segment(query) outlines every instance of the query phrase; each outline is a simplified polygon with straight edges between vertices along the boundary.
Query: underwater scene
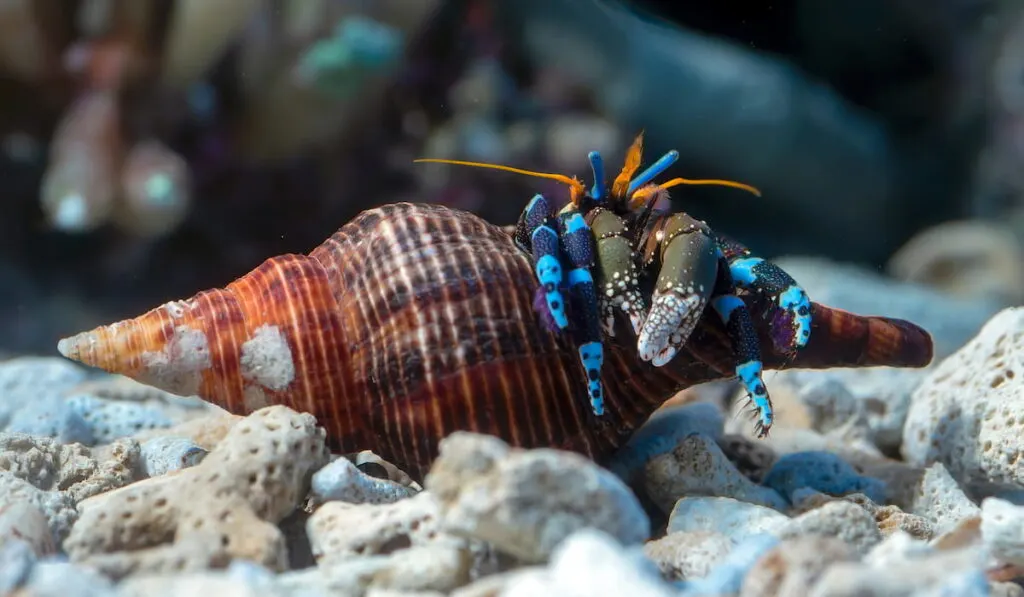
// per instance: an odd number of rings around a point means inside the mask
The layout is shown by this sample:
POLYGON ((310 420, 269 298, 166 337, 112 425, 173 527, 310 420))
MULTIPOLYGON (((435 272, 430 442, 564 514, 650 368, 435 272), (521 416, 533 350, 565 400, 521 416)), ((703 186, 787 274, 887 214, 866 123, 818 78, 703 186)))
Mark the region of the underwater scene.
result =
POLYGON ((642 0, 0 0, 0 597, 803 597, 1024 597, 1024 4, 1016 0, 809 0, 689 2, 642 0))

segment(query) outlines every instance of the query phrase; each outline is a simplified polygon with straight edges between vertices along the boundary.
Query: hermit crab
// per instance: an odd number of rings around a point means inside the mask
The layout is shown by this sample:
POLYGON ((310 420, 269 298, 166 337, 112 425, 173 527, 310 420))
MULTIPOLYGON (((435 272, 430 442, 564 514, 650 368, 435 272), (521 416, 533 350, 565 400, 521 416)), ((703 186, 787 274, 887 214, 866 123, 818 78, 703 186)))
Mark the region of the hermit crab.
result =
POLYGON ((756 431, 763 438, 773 423, 772 403, 762 378, 761 349, 743 293, 766 295, 774 302, 775 312, 770 314, 771 339, 777 350, 787 354, 806 346, 811 331, 811 302, 806 292, 780 267, 752 254, 751 250, 682 211, 674 213, 657 206, 669 188, 679 185, 714 184, 739 188, 760 195, 756 188, 733 181, 674 179, 658 184, 652 182, 679 159, 678 151, 670 151, 635 177, 642 160, 643 132, 628 149, 622 170, 608 186, 602 158, 596 150, 588 154, 594 182, 588 190, 578 178, 493 164, 432 158, 417 161, 490 168, 559 181, 569 186, 569 201, 557 212, 549 198, 537 193, 521 213, 513 234, 518 247, 532 256, 537 282, 535 306, 548 328, 571 332, 587 379, 590 403, 595 416, 605 413, 601 374, 604 358, 602 333, 615 336, 614 314, 617 309, 627 314, 636 337, 637 356, 657 367, 665 365, 682 349, 707 306, 711 306, 728 331, 735 360, 735 374, 748 393, 757 418, 756 431))

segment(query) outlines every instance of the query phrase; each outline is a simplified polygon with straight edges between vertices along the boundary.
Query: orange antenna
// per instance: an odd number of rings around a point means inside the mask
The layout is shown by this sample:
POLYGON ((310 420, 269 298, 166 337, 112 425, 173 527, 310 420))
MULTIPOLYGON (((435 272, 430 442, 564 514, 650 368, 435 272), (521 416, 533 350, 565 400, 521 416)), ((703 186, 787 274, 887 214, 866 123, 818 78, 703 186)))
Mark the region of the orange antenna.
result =
POLYGON ((625 197, 632 177, 641 164, 643 144, 643 131, 641 131, 627 151, 624 161, 623 168, 613 182, 611 194, 615 197, 625 197))
POLYGON ((413 163, 437 163, 468 166, 473 167, 487 168, 554 180, 565 184, 570 187, 570 200, 577 206, 586 192, 582 182, 574 177, 570 177, 566 175, 554 173, 546 173, 526 170, 502 165, 455 160, 427 158, 415 159, 413 163))
POLYGON ((683 184, 688 185, 713 185, 743 190, 760 197, 762 192, 757 188, 741 182, 736 182, 729 180, 720 180, 716 179, 702 180, 692 180, 685 178, 675 178, 657 185, 653 185, 637 189, 629 199, 629 205, 632 210, 639 207, 641 203, 645 203, 648 197, 666 189, 683 184))

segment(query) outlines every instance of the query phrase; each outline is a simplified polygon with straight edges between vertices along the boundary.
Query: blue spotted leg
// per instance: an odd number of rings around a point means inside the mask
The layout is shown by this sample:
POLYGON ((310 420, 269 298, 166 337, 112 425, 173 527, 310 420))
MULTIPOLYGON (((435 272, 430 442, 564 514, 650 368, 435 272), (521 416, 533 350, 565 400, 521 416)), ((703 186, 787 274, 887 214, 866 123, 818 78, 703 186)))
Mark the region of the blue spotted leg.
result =
POLYGON ((592 272, 596 262, 596 243, 590 228, 575 207, 568 205, 559 216, 559 223, 563 248, 573 268, 568 275, 569 291, 572 298, 573 330, 580 360, 586 372, 591 405, 595 415, 603 415, 604 411, 601 372, 604 357, 601 333, 601 324, 597 291, 592 272))
POLYGON ((536 194, 524 209, 517 223, 514 238, 520 248, 532 254, 536 276, 539 282, 537 306, 545 323, 555 331, 566 328, 568 324, 565 301, 561 291, 564 285, 564 276, 556 220, 544 195, 536 194))
POLYGON ((809 297, 803 288, 788 274, 778 266, 752 254, 751 250, 744 245, 723 235, 717 234, 718 243, 728 263, 730 273, 735 286, 766 295, 773 299, 779 307, 770 321, 771 338, 776 348, 783 353, 790 353, 805 346, 809 338, 811 329, 811 306, 809 297))
POLYGON ((763 378, 763 368, 759 340, 755 330, 750 312, 742 298, 735 294, 735 287, 729 273, 728 262, 723 255, 720 261, 721 265, 714 295, 711 301, 711 306, 725 325, 735 357, 735 373, 748 395, 750 403, 754 406, 754 414, 757 419, 755 427, 758 437, 766 437, 774 421, 773 406, 763 378))

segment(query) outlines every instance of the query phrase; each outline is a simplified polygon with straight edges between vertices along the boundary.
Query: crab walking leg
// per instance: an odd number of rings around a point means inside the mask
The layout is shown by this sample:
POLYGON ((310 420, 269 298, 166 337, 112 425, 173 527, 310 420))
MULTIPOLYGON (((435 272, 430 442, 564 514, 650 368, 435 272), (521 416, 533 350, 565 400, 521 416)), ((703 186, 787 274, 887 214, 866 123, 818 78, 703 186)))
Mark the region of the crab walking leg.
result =
POLYGON ((771 336, 774 344, 779 350, 787 352, 804 347, 809 339, 811 327, 811 311, 810 300, 804 289, 787 273, 778 266, 759 257, 753 255, 752 251, 744 245, 719 233, 718 240, 723 254, 727 260, 732 279, 737 286, 767 295, 773 299, 781 310, 771 321, 771 336))
POLYGON ((716 243, 696 220, 685 214, 673 214, 655 234, 660 234, 660 268, 651 306, 638 337, 638 351, 641 358, 659 367, 669 362, 686 342, 700 318, 715 288, 719 261, 716 243))
POLYGON ((592 232, 581 214, 570 204, 559 217, 562 230, 562 245, 574 268, 568 274, 570 296, 573 301, 573 325, 580 361, 586 373, 591 404, 594 414, 599 416, 604 414, 603 389, 601 379, 601 371, 604 359, 597 294, 592 272, 595 265, 595 243, 592 232))
POLYGON ((517 224, 514 236, 516 242, 522 249, 532 253, 535 266, 535 274, 541 286, 538 292, 543 293, 545 309, 542 313, 542 318, 549 325, 553 324, 558 329, 565 329, 568 325, 564 299, 560 289, 565 278, 560 258, 558 234, 549 204, 543 195, 537 194, 524 209, 517 224))
POLYGON ((614 309, 620 309, 628 316, 635 333, 639 334, 646 312, 646 303, 639 286, 639 273, 636 263, 635 252, 626 234, 627 230, 622 220, 612 212, 604 208, 596 207, 587 216, 596 241, 597 263, 597 279, 600 311, 603 319, 602 324, 607 335, 614 337, 614 309))
POLYGON ((735 372, 754 406, 757 420, 755 429, 759 437, 766 437, 774 419, 772 403, 762 377, 763 369, 759 342, 749 310, 741 298, 732 293, 716 295, 711 302, 712 307, 724 323, 731 342, 736 362, 735 372))

